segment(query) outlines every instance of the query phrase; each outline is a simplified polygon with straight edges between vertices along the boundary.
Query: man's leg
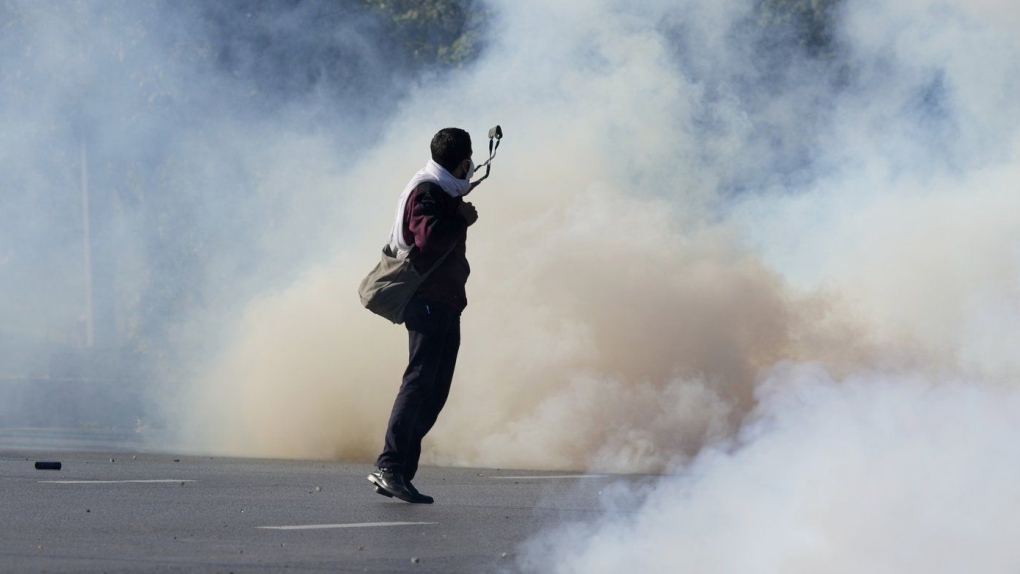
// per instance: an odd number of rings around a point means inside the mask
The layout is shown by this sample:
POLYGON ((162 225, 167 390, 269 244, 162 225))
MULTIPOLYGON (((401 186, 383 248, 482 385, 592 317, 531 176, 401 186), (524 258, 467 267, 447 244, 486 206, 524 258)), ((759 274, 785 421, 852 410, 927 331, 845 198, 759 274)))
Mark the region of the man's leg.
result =
POLYGON ((411 445, 416 442, 415 435, 418 427, 417 420, 423 407, 432 395, 441 367, 452 311, 424 301, 415 299, 409 303, 405 317, 405 323, 409 336, 409 358, 401 386, 394 403, 387 428, 384 449, 377 460, 377 467, 404 472, 411 445))
POLYGON ((433 386, 423 402, 416 419, 412 435, 404 461, 403 470, 405 481, 411 481, 417 472, 423 439, 435 424, 448 398, 455 369, 460 343, 460 316, 455 310, 443 308, 443 312, 447 314, 444 342, 433 386))

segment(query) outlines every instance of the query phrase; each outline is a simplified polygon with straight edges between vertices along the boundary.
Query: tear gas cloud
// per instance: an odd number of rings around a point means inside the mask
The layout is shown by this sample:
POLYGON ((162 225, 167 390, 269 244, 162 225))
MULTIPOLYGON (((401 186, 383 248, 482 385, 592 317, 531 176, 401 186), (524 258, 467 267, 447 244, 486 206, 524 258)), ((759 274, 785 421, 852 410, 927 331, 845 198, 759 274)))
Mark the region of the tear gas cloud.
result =
MULTIPOLYGON (((817 81, 816 70, 793 61, 781 92, 772 92, 768 117, 815 118, 807 178, 743 191, 722 201, 722 225, 735 227, 739 244, 779 277, 788 310, 805 310, 803 295, 821 296, 828 319, 841 318, 836 324, 785 322, 792 345, 784 350, 788 358, 758 370, 751 387, 755 406, 741 414, 739 431, 706 445, 691 459, 673 458, 675 474, 636 494, 641 501, 632 512, 633 491, 607 496, 607 517, 594 524, 573 524, 534 538, 521 553, 520 570, 531 572, 615 572, 625 568, 722 572, 887 570, 911 572, 1010 571, 1019 561, 1011 541, 1020 527, 1015 517, 1019 469, 1015 466, 1018 364, 1016 360, 1020 221, 1017 158, 1018 108, 1011 102, 1019 47, 1008 31, 1020 12, 1005 3, 906 2, 893 5, 848 1, 838 10, 834 60, 844 67, 835 86, 817 81)), ((748 112, 752 127, 768 121, 748 112)))
POLYGON ((383 22, 355 6, 335 3, 237 2, 214 6, 201 2, 5 2, 0 13, 0 215, 0 418, 6 426, 136 425, 136 421, 152 428, 178 424, 162 416, 163 395, 178 396, 186 382, 218 349, 222 325, 231 324, 249 295, 289 284, 308 262, 322 258, 345 200, 337 178, 363 147, 376 140, 379 127, 404 92, 404 69, 380 41, 383 22), (90 254, 91 297, 87 296, 85 253, 90 254), (85 234, 86 203, 90 233, 85 234))
MULTIPOLYGON (((997 572, 1016 564, 1014 501, 1020 470, 1010 462, 1017 415, 1018 259, 1017 132, 1020 110, 1011 102, 1019 59, 1010 26, 1015 11, 998 4, 911 2, 891 6, 847 0, 831 13, 831 43, 814 50, 785 37, 769 38, 748 3, 690 1, 625 6, 611 3, 498 3, 494 40, 477 64, 410 98, 351 178, 397 191, 408 176, 388 166, 423 163, 424 143, 438 125, 466 125, 476 134, 498 119, 508 133, 493 177, 473 197, 482 215, 469 247, 473 268, 456 389, 425 453, 431 463, 630 472, 672 471, 652 490, 624 495, 644 500, 635 511, 542 533, 525 548, 518 566, 524 571, 609 572, 625 567, 730 571, 754 569, 956 571, 969 564, 997 572)), ((196 442, 216 437, 229 452, 281 456, 328 456, 372 460, 403 365, 402 333, 362 311, 350 293, 384 239, 394 193, 365 198, 365 225, 338 259, 307 273, 292 288, 251 301, 234 344, 202 383, 193 429, 196 442), (229 416, 213 417, 226 404, 235 407, 229 416)))
POLYGON ((364 190, 399 189, 426 156, 429 136, 440 125, 466 125, 476 136, 476 156, 483 148, 484 127, 498 119, 509 132, 491 179, 472 196, 482 216, 469 241, 473 270, 455 393, 429 441, 425 457, 433 463, 632 472, 661 471, 682 463, 706 445, 731 437, 755 406, 758 381, 779 361, 815 362, 839 377, 864 370, 966 374, 982 381, 1011 381, 1018 369, 1005 341, 1015 341, 1017 202, 1013 188, 1017 110, 1011 104, 1015 42, 980 9, 917 3, 893 9, 843 2, 832 14, 830 54, 818 55, 760 24, 753 8, 742 3, 660 2, 631 11, 609 4, 570 3, 557 7, 494 4, 493 38, 478 63, 408 97, 380 144, 349 169, 340 189, 359 189, 359 206, 343 220, 358 231, 334 239, 340 254, 309 271, 289 288, 251 300, 232 343, 197 386, 186 427, 194 444, 250 455, 373 458, 404 362, 403 333, 361 310, 351 288, 371 266, 388 230, 394 194, 364 190))
POLYGON ((617 572, 631 567, 654 572, 696 571, 729 572, 858 572, 865 570, 908 572, 1010 571, 1020 558, 1013 542, 1020 529, 1013 502, 1017 494, 1016 437, 1020 407, 1015 389, 983 388, 968 381, 922 377, 915 374, 851 376, 835 380, 821 367, 801 364, 777 366, 760 384, 761 405, 739 435, 740 446, 704 450, 683 474, 669 477, 642 493, 605 491, 609 517, 594 523, 577 523, 534 537, 521 552, 519 572, 617 572), (643 499, 634 511, 633 498, 643 499))
POLYGON ((396 196, 427 157, 428 140, 438 128, 457 124, 474 134, 477 163, 487 127, 499 121, 507 133, 490 179, 471 196, 481 215, 468 243, 472 272, 454 392, 427 444, 424 463, 681 474, 664 478, 637 513, 542 535, 521 558, 524 570, 615 571, 613 558, 673 571, 672 558, 703 570, 856 568, 874 566, 861 556, 919 571, 959 570, 960 549, 948 543, 929 555, 916 550, 930 540, 974 541, 989 571, 1017 563, 1010 551, 1018 469, 1006 462, 1014 452, 1020 325, 1017 67, 1016 8, 996 1, 833 2, 823 41, 805 42, 794 27, 767 23, 751 2, 547 2, 489 2, 488 37, 478 60, 425 77, 399 72, 317 80, 314 72, 291 74, 289 54, 326 42, 369 71, 383 69, 388 57, 370 29, 338 16, 303 43, 316 3, 271 13, 139 5, 109 11, 82 3, 74 14, 17 4, 26 41, 5 37, 5 93, 4 156, 4 212, 29 209, 37 218, 15 218, 0 264, 33 280, 4 285, 7 325, 76 321, 75 305, 29 310, 12 300, 63 301, 79 290, 72 277, 77 256, 49 204, 56 191, 75 222, 76 157, 79 125, 110 132, 84 138, 124 191, 119 205, 118 281, 141 283, 163 306, 149 352, 163 359, 144 395, 176 437, 178 448, 238 455, 374 459, 406 357, 404 333, 360 308, 354 290, 385 240, 396 196), (131 202, 165 201, 164 215, 142 218, 131 202), (99 50, 110 62, 84 56, 80 44, 128 43, 99 50))

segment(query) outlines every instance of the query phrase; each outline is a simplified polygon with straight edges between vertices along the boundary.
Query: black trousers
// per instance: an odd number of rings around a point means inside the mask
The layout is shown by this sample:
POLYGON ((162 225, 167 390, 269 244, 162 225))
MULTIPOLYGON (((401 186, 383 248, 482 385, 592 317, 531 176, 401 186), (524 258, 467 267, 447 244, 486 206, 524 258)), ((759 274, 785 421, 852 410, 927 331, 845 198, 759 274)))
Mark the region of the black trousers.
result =
POLYGON ((417 472, 423 438, 434 425, 448 397, 456 363, 460 342, 460 312, 448 306, 420 299, 412 299, 405 312, 405 323, 409 338, 409 360, 390 417, 385 437, 384 449, 377 460, 377 466, 401 472, 406 480, 411 480, 417 472))

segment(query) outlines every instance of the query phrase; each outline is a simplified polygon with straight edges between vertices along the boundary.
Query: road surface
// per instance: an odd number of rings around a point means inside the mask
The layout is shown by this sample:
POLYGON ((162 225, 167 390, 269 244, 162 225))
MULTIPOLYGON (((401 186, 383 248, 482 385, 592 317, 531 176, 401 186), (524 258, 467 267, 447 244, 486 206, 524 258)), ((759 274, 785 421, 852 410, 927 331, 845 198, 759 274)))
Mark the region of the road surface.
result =
POLYGON ((366 464, 314 461, 237 459, 124 452, 0 450, 0 529, 0 572, 516 572, 522 543, 565 522, 591 521, 601 515, 609 486, 641 478, 481 469, 423 467, 415 483, 421 491, 436 497, 435 505, 411 505, 373 493, 366 476, 373 468, 366 464), (60 471, 35 469, 35 461, 61 461, 60 471))

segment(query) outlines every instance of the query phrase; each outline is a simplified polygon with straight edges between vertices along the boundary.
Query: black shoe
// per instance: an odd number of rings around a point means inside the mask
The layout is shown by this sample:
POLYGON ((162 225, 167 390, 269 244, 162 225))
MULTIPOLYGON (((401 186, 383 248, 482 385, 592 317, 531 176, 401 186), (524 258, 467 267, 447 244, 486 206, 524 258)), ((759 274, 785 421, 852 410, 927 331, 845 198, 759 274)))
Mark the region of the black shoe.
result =
POLYGON ((434 498, 430 496, 420 493, 413 484, 409 481, 405 481, 405 484, 408 490, 412 495, 413 497, 411 502, 414 503, 426 504, 430 504, 434 503, 434 498))
POLYGON ((395 497, 409 503, 414 502, 414 496, 408 489, 401 474, 387 469, 379 469, 371 473, 367 478, 375 485, 375 492, 388 497, 395 497))

